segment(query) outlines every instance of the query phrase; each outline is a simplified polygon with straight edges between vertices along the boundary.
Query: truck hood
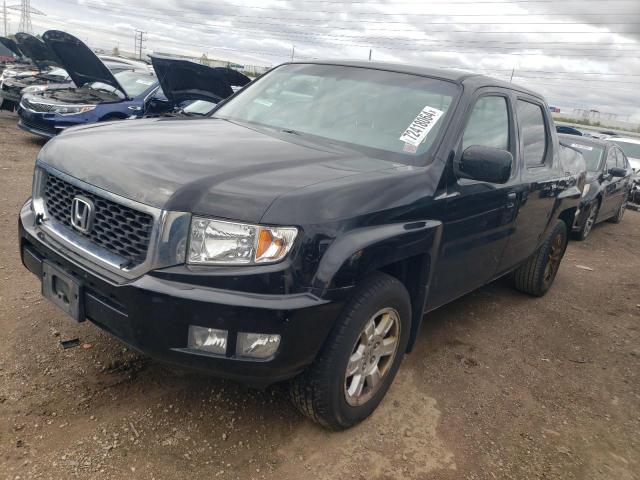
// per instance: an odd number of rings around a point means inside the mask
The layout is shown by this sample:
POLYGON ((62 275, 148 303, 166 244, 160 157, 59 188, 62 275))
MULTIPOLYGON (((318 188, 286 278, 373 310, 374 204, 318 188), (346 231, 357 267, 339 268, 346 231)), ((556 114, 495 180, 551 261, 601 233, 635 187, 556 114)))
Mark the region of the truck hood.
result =
POLYGON ((53 52, 62 67, 66 70, 76 86, 80 88, 86 84, 94 82, 101 82, 110 85, 124 93, 126 96, 126 92, 103 62, 93 53, 90 48, 77 38, 65 32, 54 30, 49 30, 43 34, 43 39, 48 48, 53 52))
POLYGON ((353 151, 337 150, 304 142, 297 135, 265 132, 219 119, 190 119, 156 118, 83 126, 68 130, 46 144, 38 156, 38 162, 95 186, 130 199, 165 210, 181 211, 258 223, 268 207, 279 197, 304 187, 398 167, 398 164, 366 157, 353 151))
POLYGON ((1 37, 0 35, 0 44, 1 44, 13 53, 17 59, 19 59, 23 57, 23 55, 16 43, 15 41, 6 37, 1 37))
POLYGON ((216 103, 228 97, 233 94, 232 86, 241 87, 249 83, 251 79, 240 73, 228 68, 219 67, 215 68, 185 60, 153 56, 151 61, 165 96, 175 104, 190 100, 203 100, 216 103))
POLYGON ((20 49, 24 54, 27 57, 42 71, 50 67, 60 65, 52 51, 47 46, 45 43, 36 37, 27 33, 19 32, 16 36, 17 43, 20 49))

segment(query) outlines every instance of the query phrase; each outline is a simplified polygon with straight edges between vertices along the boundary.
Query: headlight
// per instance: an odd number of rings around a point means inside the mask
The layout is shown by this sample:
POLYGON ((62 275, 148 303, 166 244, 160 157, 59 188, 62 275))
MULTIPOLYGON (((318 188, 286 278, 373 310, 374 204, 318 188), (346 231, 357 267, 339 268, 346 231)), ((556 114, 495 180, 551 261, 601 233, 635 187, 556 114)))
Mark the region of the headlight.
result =
POLYGON ((272 263, 282 260, 287 254, 291 248, 297 235, 297 227, 271 227, 224 221, 194 216, 192 220, 188 254, 188 263, 195 264, 243 264, 272 263))
POLYGON ((96 105, 62 105, 60 106, 56 106, 53 111, 62 115, 69 115, 83 113, 88 112, 96 108, 96 105))
POLYGON ((590 183, 589 185, 588 183, 584 185, 582 193, 582 197, 585 197, 588 193, 590 189, 590 183))

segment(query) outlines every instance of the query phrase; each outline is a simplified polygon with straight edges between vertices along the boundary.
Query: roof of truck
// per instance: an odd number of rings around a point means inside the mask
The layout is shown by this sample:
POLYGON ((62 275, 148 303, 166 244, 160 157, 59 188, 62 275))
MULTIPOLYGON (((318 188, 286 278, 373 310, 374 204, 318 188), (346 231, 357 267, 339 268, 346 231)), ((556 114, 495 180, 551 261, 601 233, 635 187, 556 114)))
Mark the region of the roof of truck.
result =
POLYGON ((341 66, 347 66, 383 70, 416 75, 438 78, 477 88, 485 86, 490 86, 506 88, 541 97, 541 95, 524 87, 495 78, 462 70, 445 68, 433 68, 407 64, 388 62, 361 61, 341 60, 313 60, 311 61, 289 62, 286 63, 303 64, 323 64, 341 66))

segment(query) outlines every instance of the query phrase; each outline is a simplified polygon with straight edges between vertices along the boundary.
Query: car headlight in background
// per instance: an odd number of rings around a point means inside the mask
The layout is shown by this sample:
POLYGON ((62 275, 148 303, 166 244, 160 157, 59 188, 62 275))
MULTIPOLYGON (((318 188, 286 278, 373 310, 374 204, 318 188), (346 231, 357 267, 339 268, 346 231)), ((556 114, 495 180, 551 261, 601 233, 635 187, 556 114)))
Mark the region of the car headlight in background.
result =
POLYGON ((584 185, 582 193, 582 197, 585 197, 588 193, 590 189, 590 184, 588 183, 584 185))
POLYGON ((62 115, 69 115, 83 113, 88 112, 96 108, 96 105, 60 105, 54 107, 53 111, 62 115))
POLYGON ((225 221, 194 216, 192 220, 187 261, 192 264, 232 264, 239 265, 272 263, 282 260, 290 250, 295 240, 298 230, 294 227, 276 227, 255 225, 225 221))

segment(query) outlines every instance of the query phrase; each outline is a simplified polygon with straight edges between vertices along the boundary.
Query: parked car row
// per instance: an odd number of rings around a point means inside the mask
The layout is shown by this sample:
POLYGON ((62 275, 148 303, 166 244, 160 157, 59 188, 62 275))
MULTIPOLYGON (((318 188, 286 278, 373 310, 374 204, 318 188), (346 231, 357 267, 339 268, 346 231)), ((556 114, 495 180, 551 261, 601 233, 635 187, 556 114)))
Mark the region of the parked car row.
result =
POLYGON ((623 218, 632 186, 632 170, 628 159, 620 147, 611 141, 584 137, 576 138, 575 136, 559 134, 560 143, 579 151, 585 160, 587 176, 578 214, 576 215, 573 231, 577 239, 584 240, 589 234, 594 225, 605 220, 618 224, 623 218))
POLYGON ((228 68, 212 68, 183 60, 156 57, 152 59, 153 69, 140 62, 129 61, 110 56, 99 58, 80 40, 65 32, 51 30, 44 33, 42 40, 27 34, 16 34, 18 52, 33 63, 32 70, 9 70, 12 75, 3 79, 0 92, 4 108, 12 109, 17 106, 20 128, 41 137, 51 138, 70 127, 94 123, 169 114, 202 115, 212 110, 215 104, 233 94, 234 90, 251 82, 247 76, 228 68))
POLYGON ((50 31, 43 40, 72 79, 75 86, 24 94, 19 108, 21 126, 39 134, 65 132, 46 144, 36 160, 32 196, 20 211, 19 228, 22 263, 42 281, 42 294, 77 322, 89 320, 131 346, 161 360, 257 386, 288 380, 293 402, 306 416, 331 429, 344 429, 359 423, 373 412, 392 383, 405 353, 411 352, 425 314, 497 278, 508 276, 517 290, 542 297, 553 284, 572 231, 584 239, 598 220, 621 220, 631 183, 631 170, 623 150, 609 142, 558 135, 545 100, 535 92, 485 76, 393 64, 366 62, 291 62, 275 68, 234 95, 232 86, 245 81, 238 74, 175 60, 153 58, 154 71, 128 70, 113 74, 82 42, 62 32, 50 31), (159 115, 177 105, 192 101, 201 118, 159 115), (65 128, 98 121, 115 113, 147 119, 65 128))
POLYGON ((556 128, 557 133, 575 136, 582 136, 588 138, 607 140, 617 145, 623 150, 629 161, 630 166, 634 172, 640 172, 640 137, 625 137, 611 131, 604 131, 597 134, 584 130, 579 129, 568 125, 557 125, 556 128))

